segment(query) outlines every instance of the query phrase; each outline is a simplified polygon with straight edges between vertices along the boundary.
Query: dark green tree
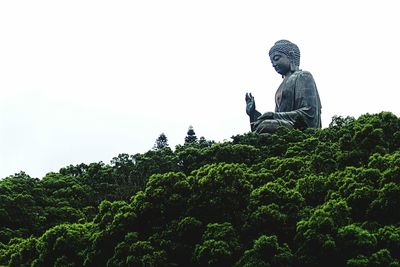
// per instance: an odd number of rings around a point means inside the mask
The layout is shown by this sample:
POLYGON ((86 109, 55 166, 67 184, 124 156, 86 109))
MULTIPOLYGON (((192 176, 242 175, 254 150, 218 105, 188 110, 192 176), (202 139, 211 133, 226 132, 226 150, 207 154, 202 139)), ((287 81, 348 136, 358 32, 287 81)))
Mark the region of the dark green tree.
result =
POLYGON ((187 131, 187 136, 185 138, 185 144, 197 143, 197 137, 195 132, 193 128, 193 126, 189 126, 188 133, 187 131))
MULTIPOLYGON (((226 266, 294 266, 298 267, 337 266, 399 266, 400 256, 400 212, 400 119, 388 111, 377 114, 364 114, 357 119, 335 117, 329 127, 324 129, 279 129, 275 134, 261 135, 249 133, 232 137, 232 141, 216 142, 193 138, 173 150, 164 142, 147 152, 133 155, 120 154, 112 159, 110 164, 98 163, 71 165, 49 174, 42 179, 33 178, 23 172, 0 180, 0 266, 226 266)), ((196 136, 194 131, 187 136, 196 136)))
POLYGON ((153 147, 155 149, 162 149, 168 147, 169 147, 168 142, 168 140, 165 134, 163 133, 161 133, 158 138, 157 138, 153 147))

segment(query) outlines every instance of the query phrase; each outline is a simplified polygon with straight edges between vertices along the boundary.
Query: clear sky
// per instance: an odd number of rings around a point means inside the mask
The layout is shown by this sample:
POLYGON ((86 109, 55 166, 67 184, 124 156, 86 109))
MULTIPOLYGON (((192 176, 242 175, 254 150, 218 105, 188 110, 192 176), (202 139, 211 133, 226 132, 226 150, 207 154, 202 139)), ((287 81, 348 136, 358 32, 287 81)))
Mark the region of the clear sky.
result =
POLYGON ((160 133, 165 133, 172 147, 183 142, 189 125, 193 125, 196 134, 215 141, 229 140, 232 135, 246 133, 249 129, 244 97, 246 92, 252 92, 255 97, 258 111, 265 112, 274 110, 274 94, 282 78, 270 66, 268 50, 278 39, 287 39, 297 44, 301 51, 301 69, 310 71, 315 78, 321 98, 323 127, 327 127, 333 115, 350 116, 388 111, 400 116, 398 71, 400 66, 400 53, 398 1, 381 0, 289 1, 186 0, 106 1, 71 0, 67 1, 0 1, 0 179, 21 171, 38 178, 71 164, 98 162, 108 162, 120 153, 136 154, 150 150, 160 133))

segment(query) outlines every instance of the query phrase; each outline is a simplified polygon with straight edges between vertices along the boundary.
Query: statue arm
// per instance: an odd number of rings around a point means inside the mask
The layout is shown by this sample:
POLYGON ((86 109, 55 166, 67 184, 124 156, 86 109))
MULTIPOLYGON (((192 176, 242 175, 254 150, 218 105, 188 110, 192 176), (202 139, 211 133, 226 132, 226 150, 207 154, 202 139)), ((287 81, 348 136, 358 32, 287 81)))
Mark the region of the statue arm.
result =
POLYGON ((275 119, 279 119, 289 121, 293 123, 295 122, 297 117, 302 114, 301 113, 300 110, 293 110, 295 111, 285 112, 274 112, 274 114, 273 118, 275 119))
POLYGON ((255 110, 253 114, 249 115, 250 119, 251 132, 252 131, 254 131, 256 127, 257 118, 261 116, 262 114, 256 110, 255 110))

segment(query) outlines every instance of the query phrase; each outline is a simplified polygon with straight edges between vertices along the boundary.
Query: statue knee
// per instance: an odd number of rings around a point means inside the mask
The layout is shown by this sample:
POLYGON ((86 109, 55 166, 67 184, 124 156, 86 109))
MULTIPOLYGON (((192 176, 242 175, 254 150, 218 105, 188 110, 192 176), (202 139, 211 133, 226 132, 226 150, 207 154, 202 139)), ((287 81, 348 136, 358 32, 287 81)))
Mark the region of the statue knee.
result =
POLYGON ((276 132, 279 127, 284 127, 289 129, 293 129, 293 125, 291 122, 283 120, 275 120, 271 119, 273 120, 265 120, 260 123, 255 129, 255 132, 258 133, 272 133, 276 132))

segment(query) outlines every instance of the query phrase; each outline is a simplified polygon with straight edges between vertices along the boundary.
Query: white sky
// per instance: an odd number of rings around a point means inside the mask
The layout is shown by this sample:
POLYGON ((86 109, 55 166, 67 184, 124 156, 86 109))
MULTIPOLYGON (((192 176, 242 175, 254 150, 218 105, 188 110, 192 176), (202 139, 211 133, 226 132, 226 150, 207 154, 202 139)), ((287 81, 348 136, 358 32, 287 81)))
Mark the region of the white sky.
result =
POLYGON ((278 39, 287 39, 299 45, 302 55, 300 68, 311 72, 315 78, 321 98, 323 127, 327 127, 333 115, 352 116, 389 110, 400 117, 400 107, 398 99, 399 84, 396 72, 400 66, 400 53, 398 1, 381 0, 371 1, 273 1, 201 0, 92 1, 80 0, 18 1, 0 1, 0 179, 22 170, 32 176, 41 178, 48 172, 73 164, 103 161, 107 163, 120 153, 142 153, 152 148, 156 138, 163 132, 167 135, 171 147, 183 143, 189 125, 193 125, 197 136, 219 141, 247 132, 249 128, 245 107, 244 94, 251 91, 256 99, 257 109, 263 112, 274 110, 274 94, 282 78, 271 67, 267 51, 278 39))

